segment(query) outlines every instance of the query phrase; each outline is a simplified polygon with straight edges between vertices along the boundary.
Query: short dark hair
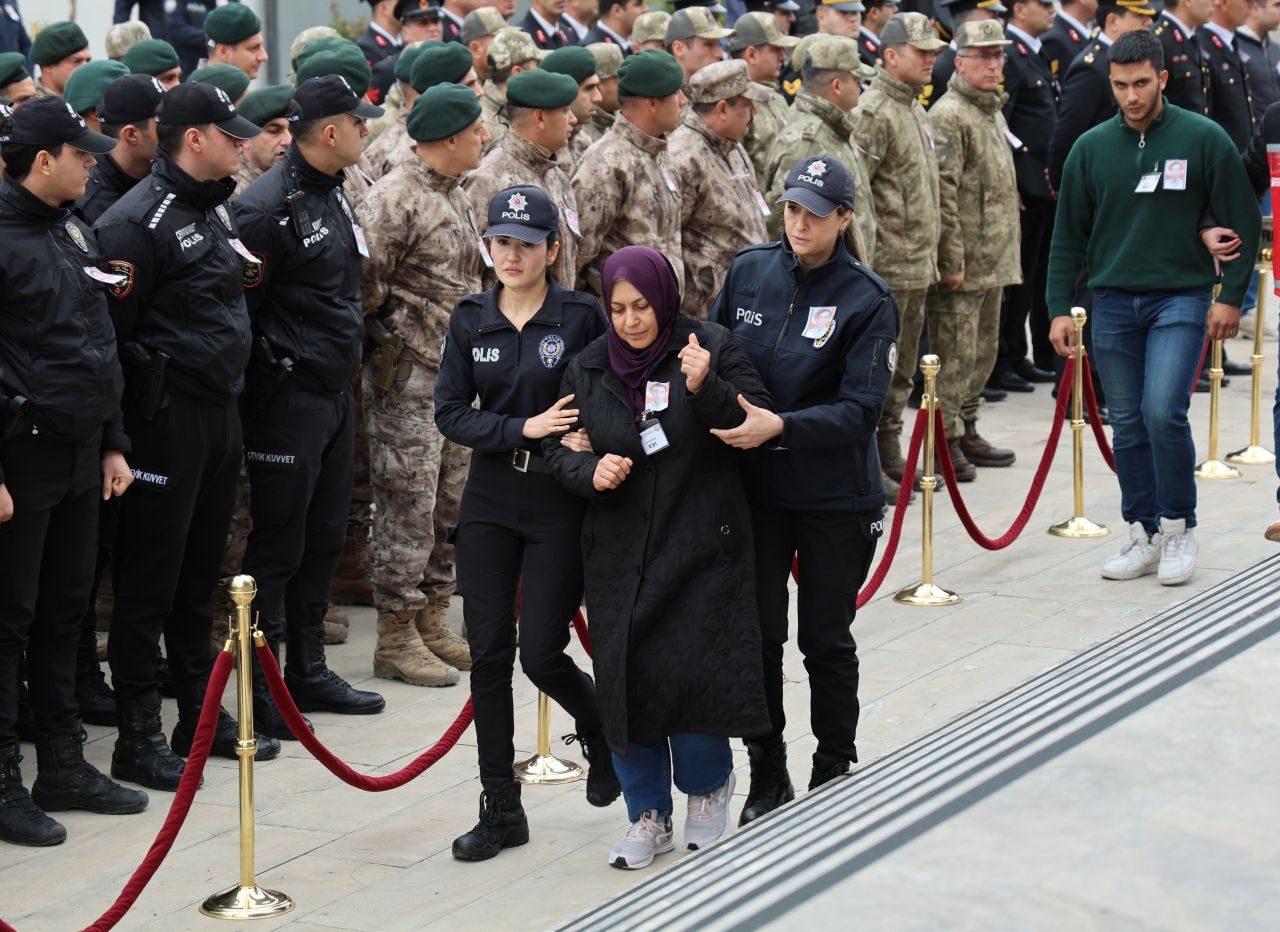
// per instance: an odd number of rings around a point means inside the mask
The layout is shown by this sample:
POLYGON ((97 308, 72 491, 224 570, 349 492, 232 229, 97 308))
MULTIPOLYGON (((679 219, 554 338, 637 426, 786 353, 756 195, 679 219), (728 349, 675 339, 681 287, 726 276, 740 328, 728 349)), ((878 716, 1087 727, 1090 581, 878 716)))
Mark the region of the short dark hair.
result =
MULTIPOLYGON (((171 156, 176 155, 182 148, 184 135, 191 125, 176 125, 157 122, 156 133, 158 146, 171 156)), ((202 132, 209 133, 212 128, 212 124, 198 125, 202 132)))
POLYGON ((512 75, 514 65, 504 68, 496 68, 494 62, 492 55, 486 55, 487 61, 490 72, 490 79, 494 84, 503 85, 509 80, 512 75))
POLYGON ((820 92, 830 85, 831 81, 843 74, 847 74, 834 69, 818 69, 813 67, 811 58, 807 55, 802 68, 802 85, 805 91, 820 92))
POLYGON ((1108 65, 1117 64, 1134 64, 1149 61, 1157 73, 1164 71, 1164 56, 1161 42, 1150 31, 1144 29, 1126 33, 1117 38, 1108 51, 1108 65))
POLYGON ((309 144, 325 125, 335 124, 336 120, 331 117, 308 120, 298 120, 290 124, 290 130, 292 138, 296 143, 309 144))
POLYGON ((505 106, 505 110, 508 122, 512 125, 521 120, 525 113, 532 112, 535 108, 528 107, 512 103, 508 100, 505 106))
POLYGON ((31 144, 19 144, 7 143, 0 146, 0 155, 4 162, 4 172, 20 182, 29 175, 35 159, 40 151, 46 151, 54 158, 60 157, 64 148, 64 144, 48 147, 31 144))
POLYGON ((602 18, 608 15, 615 5, 622 6, 621 0, 599 0, 598 7, 598 16, 602 18))

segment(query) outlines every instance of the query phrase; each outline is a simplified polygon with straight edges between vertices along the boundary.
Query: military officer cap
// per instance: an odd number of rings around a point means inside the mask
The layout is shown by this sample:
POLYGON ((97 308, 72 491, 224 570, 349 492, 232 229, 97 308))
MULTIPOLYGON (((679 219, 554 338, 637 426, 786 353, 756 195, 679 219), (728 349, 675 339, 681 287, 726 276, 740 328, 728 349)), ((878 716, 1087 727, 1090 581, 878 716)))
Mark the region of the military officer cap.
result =
POLYGON ((460 30, 459 39, 465 44, 484 37, 494 35, 508 24, 497 8, 490 6, 481 6, 468 13, 464 19, 460 30))
POLYGON ((130 48, 122 60, 133 74, 158 75, 179 66, 180 62, 176 51, 171 44, 164 40, 154 38, 141 41, 130 48))
POLYGON ((701 6, 693 6, 678 10, 673 14, 667 25, 664 36, 664 44, 669 47, 675 41, 686 41, 694 37, 717 40, 733 36, 735 31, 721 26, 709 8, 701 6))
POLYGON ((507 84, 507 101, 510 105, 540 109, 550 109, 569 106, 576 100, 579 92, 579 84, 572 76, 536 69, 514 75, 507 84))
POLYGON ((105 125, 120 126, 132 124, 137 125, 155 117, 156 111, 164 93, 164 88, 154 76, 127 74, 112 81, 104 90, 98 112, 100 122, 105 125))
POLYGON ((210 10, 206 16, 204 23, 205 34, 211 43, 228 44, 236 44, 262 32, 262 25, 257 15, 245 3, 228 3, 210 10))
POLYGON ((129 74, 128 68, 121 62, 109 60, 90 61, 76 69, 67 80, 63 95, 66 100, 77 112, 82 114, 98 107, 107 86, 116 78, 129 74))
POLYGON ((819 6, 829 9, 835 9, 840 11, 849 13, 858 12, 865 12, 865 8, 864 4, 855 0, 820 0, 819 6))
POLYGON ((946 43, 939 40, 929 19, 920 12, 897 13, 887 21, 880 34, 881 46, 908 44, 923 51, 936 51, 946 47, 946 43))
POLYGON ((460 83, 473 68, 473 60, 468 48, 460 44, 450 42, 421 51, 413 64, 409 83, 420 93, 433 86, 443 83, 460 83))
POLYGON ((197 81, 188 81, 173 88, 164 94, 156 111, 156 120, 159 125, 188 127, 212 124, 232 138, 243 140, 254 138, 260 133, 260 128, 239 114, 228 94, 223 89, 197 81))
POLYGON ((362 51, 353 43, 343 39, 343 44, 328 50, 309 55, 304 55, 304 60, 299 62, 297 70, 297 81, 301 83, 311 78, 332 75, 341 75, 358 96, 362 96, 368 91, 371 81, 371 69, 362 51))
POLYGON ((998 0, 940 0, 938 6, 947 10, 953 16, 966 12, 979 9, 998 14, 1008 13, 1008 9, 998 0))
POLYGON ((531 244, 545 242, 548 236, 559 231, 559 216, 557 208, 545 191, 537 187, 529 185, 508 188, 498 192, 491 200, 487 212, 487 227, 482 236, 486 238, 493 237, 512 237, 531 244))
POLYGON ((1107 12, 1113 12, 1117 14, 1130 13, 1137 15, 1154 17, 1158 15, 1155 7, 1147 0, 1102 0, 1099 4, 1100 9, 1098 18, 1100 22, 1104 20, 1107 12))
POLYGON ((490 68, 501 71, 533 61, 538 63, 548 54, 538 48, 529 34, 520 28, 507 26, 501 29, 495 34, 487 52, 490 68))
POLYGON ((802 64, 808 63, 815 71, 830 70, 848 72, 859 78, 869 79, 875 76, 875 69, 862 62, 856 42, 851 38, 841 35, 819 34, 806 44, 802 64))
POLYGON ((627 57, 619 68, 618 83, 619 93, 628 96, 652 98, 664 98, 674 94, 681 88, 684 80, 683 70, 670 53, 660 50, 647 50, 627 57))
POLYGON ((641 15, 634 21, 630 38, 633 48, 647 42, 657 41, 662 43, 665 39, 665 33, 671 19, 671 15, 665 11, 655 10, 641 15))
POLYGON ((251 79, 244 71, 233 65, 222 63, 206 65, 193 71, 188 77, 188 81, 196 81, 215 86, 225 91, 234 101, 243 96, 249 85, 251 79))
POLYGON ((778 198, 778 203, 791 202, 799 204, 818 216, 826 217, 839 206, 853 210, 855 195, 852 175, 847 167, 834 156, 827 154, 804 157, 794 164, 786 175, 783 194, 778 198))
POLYGON ((793 0, 746 0, 745 7, 748 11, 761 12, 771 12, 775 10, 781 10, 787 12, 797 12, 801 7, 793 0))
POLYGON ((115 141, 108 136, 91 131, 82 117, 62 97, 37 97, 14 110, 4 106, 0 113, 12 122, 0 136, 0 145, 27 145, 48 150, 64 144, 93 155, 103 155, 115 149, 115 141))
POLYGON ((30 52, 32 61, 41 66, 53 65, 75 53, 88 48, 89 43, 80 27, 75 22, 64 21, 51 24, 42 28, 33 40, 30 52))
POLYGON ((262 127, 271 120, 287 117, 295 90, 294 86, 289 84, 263 86, 245 97, 238 108, 238 112, 257 126, 262 127))
POLYGON ((131 47, 140 42, 151 38, 150 28, 142 21, 132 20, 113 25, 108 31, 104 39, 104 44, 108 58, 117 61, 122 60, 131 47))
POLYGON ((471 89, 457 84, 437 84, 423 92, 410 112, 407 122, 407 132, 414 141, 427 142, 446 139, 463 131, 475 123, 481 117, 481 104, 471 89))
POLYGON ((958 28, 955 37, 957 49, 989 47, 1003 47, 1012 44, 1010 40, 1006 39, 1001 23, 997 20, 972 20, 961 24, 958 28))
POLYGON ((610 42, 590 43, 586 48, 594 56, 596 63, 596 72, 602 80, 616 77, 624 57, 620 47, 610 42))
POLYGON ((711 63, 698 70, 690 79, 690 102, 694 104, 708 104, 744 96, 755 102, 763 102, 773 92, 751 80, 746 61, 739 59, 711 63))
POLYGON ((596 74, 596 58, 588 49, 581 46, 571 45, 554 51, 545 58, 540 66, 540 70, 571 76, 579 85, 596 74))
POLYGON ((0 88, 16 83, 30 77, 29 73, 26 68, 26 58, 21 52, 5 52, 0 54, 0 88))
POLYGON ((411 22, 423 19, 439 19, 441 15, 438 4, 425 0, 398 0, 393 11, 393 17, 403 22, 411 22))
POLYGON ((797 38, 783 35, 777 24, 776 19, 771 13, 749 12, 742 15, 735 23, 735 33, 729 40, 730 51, 740 51, 747 48, 768 45, 789 49, 795 47, 801 41, 797 38))

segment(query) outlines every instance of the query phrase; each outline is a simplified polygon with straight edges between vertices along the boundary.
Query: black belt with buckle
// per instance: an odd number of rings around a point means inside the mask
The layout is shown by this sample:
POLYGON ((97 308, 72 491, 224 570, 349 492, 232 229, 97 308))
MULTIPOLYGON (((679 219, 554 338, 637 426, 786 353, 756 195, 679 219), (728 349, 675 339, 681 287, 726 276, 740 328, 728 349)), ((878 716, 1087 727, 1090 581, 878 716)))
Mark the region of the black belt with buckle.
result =
POLYGON ((518 448, 507 454, 499 454, 506 464, 518 472, 523 473, 532 472, 544 474, 549 474, 550 470, 541 456, 535 455, 526 449, 518 448))

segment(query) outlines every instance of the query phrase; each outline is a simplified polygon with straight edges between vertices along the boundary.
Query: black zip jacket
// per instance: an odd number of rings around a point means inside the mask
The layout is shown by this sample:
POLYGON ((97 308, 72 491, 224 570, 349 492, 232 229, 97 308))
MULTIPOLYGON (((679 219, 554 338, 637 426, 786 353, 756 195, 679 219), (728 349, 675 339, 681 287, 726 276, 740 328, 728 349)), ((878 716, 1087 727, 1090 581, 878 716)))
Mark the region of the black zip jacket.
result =
POLYGON ((76 203, 75 212, 89 225, 95 224, 110 207, 141 180, 128 175, 108 154, 98 158, 97 163, 90 173, 85 194, 76 203))
POLYGON ((243 292, 247 261, 236 251, 237 231, 226 201, 235 186, 231 179, 197 182, 160 151, 149 174, 101 217, 94 228, 106 258, 105 271, 126 278, 122 284, 110 287, 111 312, 121 346, 134 342, 149 353, 169 356, 167 389, 217 402, 233 400, 242 390, 250 349, 250 326, 243 292))
MULTIPOLYGON (((6 175, 0 190, 0 392, 8 409, 20 397, 28 400, 22 416, 51 439, 79 445, 98 442, 102 450, 130 451, 120 412, 123 383, 104 285, 84 269, 96 271, 103 260, 92 232, 66 209, 50 207, 6 175)), ((11 421, 12 413, 0 414, 0 431, 11 421)), ((0 455, 0 483, 4 482, 3 459, 0 455)))
POLYGON ((728 328, 744 349, 761 376, 785 427, 779 439, 748 454, 747 483, 749 497, 768 507, 790 511, 880 512, 885 504, 875 433, 897 358, 898 310, 889 287, 840 243, 830 261, 806 273, 785 240, 749 247, 737 254, 708 318, 728 328), (818 337, 802 335, 812 314, 834 308, 834 328, 818 337))
POLYGON ((311 166, 293 146, 282 159, 239 195, 233 206, 246 246, 264 262, 256 277, 246 282, 246 295, 256 337, 265 337, 277 359, 290 358, 294 361, 295 386, 336 394, 349 387, 360 361, 364 334, 359 288, 362 259, 356 242, 354 213, 342 192, 343 177, 323 174, 311 166), (302 203, 313 222, 309 232, 301 233, 294 226, 286 199, 295 178, 303 195, 302 203))

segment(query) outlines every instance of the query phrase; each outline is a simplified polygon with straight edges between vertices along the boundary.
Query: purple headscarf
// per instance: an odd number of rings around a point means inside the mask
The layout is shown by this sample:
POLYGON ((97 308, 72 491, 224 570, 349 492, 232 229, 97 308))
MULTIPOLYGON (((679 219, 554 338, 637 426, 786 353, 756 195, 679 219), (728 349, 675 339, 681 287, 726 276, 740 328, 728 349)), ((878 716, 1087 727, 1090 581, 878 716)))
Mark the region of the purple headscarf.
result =
POLYGON ((605 260, 602 272, 602 284, 605 310, 609 311, 613 284, 619 280, 626 280, 642 294, 654 310, 658 325, 658 333, 652 344, 641 350, 633 349, 611 326, 607 334, 610 365, 614 372, 628 388, 634 415, 638 417, 644 411, 645 381, 654 366, 666 351, 678 315, 681 301, 679 286, 673 267, 665 255, 647 246, 636 245, 622 248, 605 260))

